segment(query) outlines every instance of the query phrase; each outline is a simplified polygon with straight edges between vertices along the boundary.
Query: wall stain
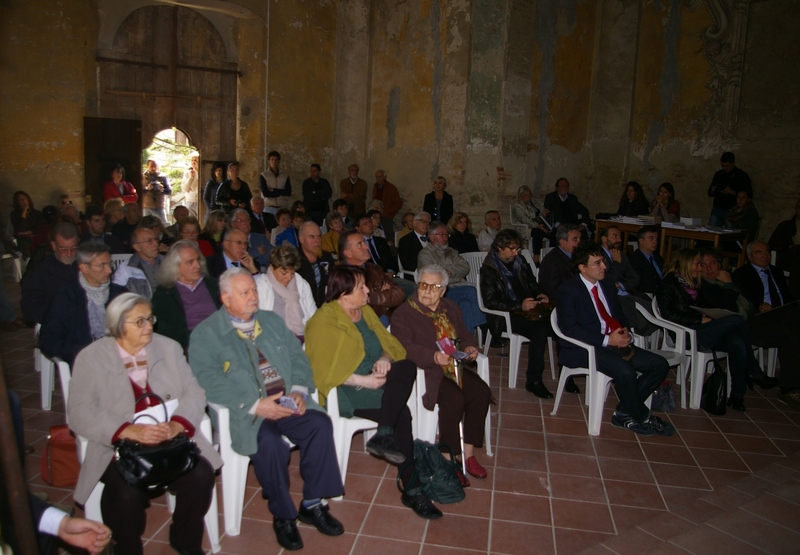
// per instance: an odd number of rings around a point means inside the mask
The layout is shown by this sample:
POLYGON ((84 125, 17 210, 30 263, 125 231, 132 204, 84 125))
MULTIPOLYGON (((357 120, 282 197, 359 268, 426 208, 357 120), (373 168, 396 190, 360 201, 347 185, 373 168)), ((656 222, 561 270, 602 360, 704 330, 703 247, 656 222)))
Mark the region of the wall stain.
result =
POLYGON ((387 134, 387 149, 392 149, 395 145, 395 140, 397 125, 397 121, 400 110, 400 86, 396 86, 391 89, 387 106, 387 118, 386 122, 387 134))
MULTIPOLYGON (((443 82, 443 58, 442 47, 444 36, 441 28, 439 0, 432 0, 431 10, 430 25, 433 47, 433 80, 431 89, 431 100, 433 120, 435 128, 435 145, 442 145, 442 115, 441 98, 443 82)), ((431 168, 431 181, 433 181, 439 173, 440 161, 440 149, 436 149, 436 155, 431 168)))

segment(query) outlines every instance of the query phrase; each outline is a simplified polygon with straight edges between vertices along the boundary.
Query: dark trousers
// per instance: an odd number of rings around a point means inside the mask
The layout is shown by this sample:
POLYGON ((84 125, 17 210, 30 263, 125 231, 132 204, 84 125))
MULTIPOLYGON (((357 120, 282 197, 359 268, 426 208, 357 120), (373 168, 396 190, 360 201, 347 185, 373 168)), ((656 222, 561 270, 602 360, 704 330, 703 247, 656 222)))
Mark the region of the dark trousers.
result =
POLYGON ((312 499, 336 497, 342 495, 344 491, 336 455, 331 422, 325 413, 315 410, 308 410, 301 416, 292 416, 275 421, 264 420, 259 429, 257 438, 258 449, 255 454, 250 455, 256 475, 262 487, 262 496, 268 499, 269 510, 275 517, 290 520, 297 518, 297 510, 289 492, 290 479, 288 467, 290 456, 290 448, 281 436, 285 436, 297 446, 300 452, 300 472, 304 482, 303 494, 305 499, 312 499))
POLYGON ((552 333, 549 319, 542 321, 534 322, 511 313, 511 325, 513 333, 521 335, 529 339, 528 350, 528 362, 526 374, 526 380, 529 385, 541 381, 544 368, 544 354, 547 342, 548 335, 552 333))
MULTIPOLYGON (((377 422, 379 426, 391 426, 394 430, 394 437, 397 447, 406 457, 407 461, 413 461, 412 417, 406 403, 412 391, 416 378, 416 365, 408 360, 401 360, 393 363, 387 377, 382 398, 381 408, 375 409, 356 409, 353 415, 377 422)), ((414 464, 403 466, 401 476, 405 485, 409 487, 414 471, 414 464)))
MULTIPOLYGON (((143 551, 141 537, 145 530, 146 520, 145 510, 150 506, 151 495, 144 491, 129 485, 124 481, 112 462, 107 468, 101 479, 105 486, 101 499, 101 509, 104 523, 111 529, 113 538, 115 555, 141 555, 143 551)), ((169 542, 174 548, 194 552, 202 549, 202 538, 204 530, 204 517, 209 508, 215 483, 214 471, 209 462, 201 457, 193 470, 179 478, 169 486, 169 491, 176 495, 176 503, 169 534, 169 542)))
POLYGON ((641 423, 649 417, 650 411, 644 402, 663 381, 666 377, 669 369, 668 362, 663 357, 631 345, 634 351, 634 355, 628 362, 610 349, 600 347, 595 349, 598 370, 613 379, 616 391, 620 401, 617 410, 631 416, 641 423))
POLYGON ((439 422, 440 442, 446 445, 458 456, 461 452, 459 430, 459 425, 463 416, 464 424, 464 442, 479 448, 484 443, 485 420, 491 399, 491 391, 484 381, 474 372, 462 369, 463 374, 461 388, 452 380, 445 377, 441 381, 436 402, 439 406, 439 422))
POLYGON ((544 238, 547 237, 547 234, 537 227, 532 227, 531 232, 532 246, 533 254, 540 254, 544 238))
POLYGON ((780 364, 780 384, 783 389, 800 389, 800 339, 797 334, 797 327, 800 322, 800 307, 796 304, 777 308, 750 318, 747 321, 751 343, 760 347, 777 347, 780 364))
POLYGON ((697 331, 697 341, 703 348, 727 352, 728 356, 728 371, 731 382, 731 395, 740 397, 744 395, 746 387, 745 376, 758 374, 760 369, 753 353, 746 323, 744 319, 737 315, 732 315, 692 327, 697 331))

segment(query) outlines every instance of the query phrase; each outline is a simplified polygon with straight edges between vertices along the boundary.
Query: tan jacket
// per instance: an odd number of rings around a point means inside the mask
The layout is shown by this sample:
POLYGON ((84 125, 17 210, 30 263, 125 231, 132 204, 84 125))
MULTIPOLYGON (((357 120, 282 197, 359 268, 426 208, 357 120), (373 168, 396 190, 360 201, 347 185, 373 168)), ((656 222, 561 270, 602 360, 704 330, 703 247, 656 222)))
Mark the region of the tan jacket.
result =
MULTIPOLYGON (((116 339, 105 337, 88 346, 78 354, 73 368, 67 412, 70 429, 89 441, 74 495, 76 502, 85 503, 114 456, 111 439, 123 424, 132 420, 135 410, 135 400, 131 383, 118 352, 116 339)), ((179 399, 179 406, 175 413, 192 423, 196 429, 194 438, 203 456, 216 469, 222 466, 222 459, 207 440, 200 434, 199 428, 206 406, 206 394, 197 382, 183 354, 183 349, 177 342, 154 333, 152 342, 146 347, 147 359, 150 369, 148 383, 152 391, 164 400, 179 399)))

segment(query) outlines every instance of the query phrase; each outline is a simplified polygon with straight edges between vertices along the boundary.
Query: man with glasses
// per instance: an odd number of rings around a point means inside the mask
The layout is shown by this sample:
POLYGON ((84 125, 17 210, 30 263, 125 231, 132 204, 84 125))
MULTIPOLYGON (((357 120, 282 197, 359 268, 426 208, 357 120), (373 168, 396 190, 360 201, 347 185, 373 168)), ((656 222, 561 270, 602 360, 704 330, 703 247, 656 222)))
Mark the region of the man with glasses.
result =
MULTIPOLYGON (((668 363, 663 357, 631 345, 632 339, 613 284, 604 280, 606 269, 602 247, 596 244, 588 244, 577 248, 572 254, 572 264, 576 274, 559 287, 558 326, 565 335, 594 346, 598 371, 612 378, 619 401, 611 418, 612 426, 627 429, 641 435, 655 435, 672 436, 676 430, 672 425, 652 415, 645 401, 665 378, 669 369, 668 363)), ((560 361, 567 367, 588 367, 588 356, 586 350, 564 340, 559 355, 560 361)))
POLYGON ((470 270, 469 263, 454 249, 448 246, 449 235, 446 223, 437 221, 432 223, 429 228, 427 245, 419 252, 417 268, 421 268, 432 265, 442 266, 447 271, 449 285, 445 296, 455 302, 461 310, 464 322, 468 330, 472 333, 475 328, 486 323, 486 316, 478 309, 477 298, 477 291, 474 286, 467 282, 466 277, 470 270))
POLYGON ((57 292, 66 285, 77 280, 77 271, 74 264, 79 244, 79 231, 72 223, 61 222, 52 227, 50 245, 54 255, 46 258, 34 266, 27 268, 21 283, 21 299, 20 304, 24 320, 33 323, 42 323, 45 314, 57 292))
POLYGON ((265 268, 269 266, 269 259, 272 246, 264 234, 251 232, 252 226, 250 216, 245 209, 237 208, 230 213, 230 228, 239 230, 246 234, 248 246, 247 250, 249 255, 254 259, 258 268, 265 268))
POLYGON ((241 230, 232 228, 227 230, 223 236, 222 245, 222 251, 207 258, 207 262, 208 270, 212 277, 217 278, 229 269, 236 267, 242 267, 250 271, 253 276, 261 272, 259 267, 253 258, 248 252, 248 248, 247 235, 241 230))
POLYGON ((159 252, 159 245, 158 234, 154 230, 142 227, 136 229, 131 236, 131 245, 135 253, 130 259, 120 265, 114 273, 113 283, 121 286, 150 300, 157 285, 157 276, 163 256, 159 252))
MULTIPOLYGON (((528 338, 528 364, 526 374, 526 390, 541 398, 549 399, 553 397, 542 381, 544 366, 544 353, 548 336, 551 332, 549 318, 538 320, 529 319, 526 315, 540 304, 549 302, 549 298, 538 284, 528 263, 519 253, 522 240, 517 231, 505 229, 498 232, 480 270, 480 285, 483 302, 486 308, 510 313, 512 332, 528 338)), ((488 319, 489 327, 493 336, 500 337, 505 328, 505 318, 489 314, 488 319)))
POLYGON ((428 241, 428 232, 431 221, 431 216, 426 212, 419 212, 414 216, 413 225, 413 231, 407 234, 399 241, 398 248, 399 258, 405 272, 413 272, 417 269, 418 256, 428 241))
POLYGON ((39 346, 43 353, 49 357, 58 357, 67 362, 71 367, 78 352, 92 342, 105 336, 105 309, 116 296, 126 292, 126 288, 111 282, 111 256, 109 247, 104 244, 87 242, 80 245, 77 250, 78 279, 74 279, 58 291, 44 317, 39 338, 39 346))

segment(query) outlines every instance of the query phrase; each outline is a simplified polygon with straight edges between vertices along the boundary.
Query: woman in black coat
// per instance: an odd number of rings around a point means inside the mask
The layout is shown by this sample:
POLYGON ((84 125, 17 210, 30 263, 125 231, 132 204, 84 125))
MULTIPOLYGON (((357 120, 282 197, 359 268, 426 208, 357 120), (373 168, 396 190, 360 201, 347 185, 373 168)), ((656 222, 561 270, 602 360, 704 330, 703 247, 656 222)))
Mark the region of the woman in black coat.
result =
POLYGON ((453 197, 445 191, 447 184, 445 177, 439 176, 433 184, 433 191, 424 196, 423 210, 431 215, 431 220, 434 221, 448 222, 453 214, 453 197))

